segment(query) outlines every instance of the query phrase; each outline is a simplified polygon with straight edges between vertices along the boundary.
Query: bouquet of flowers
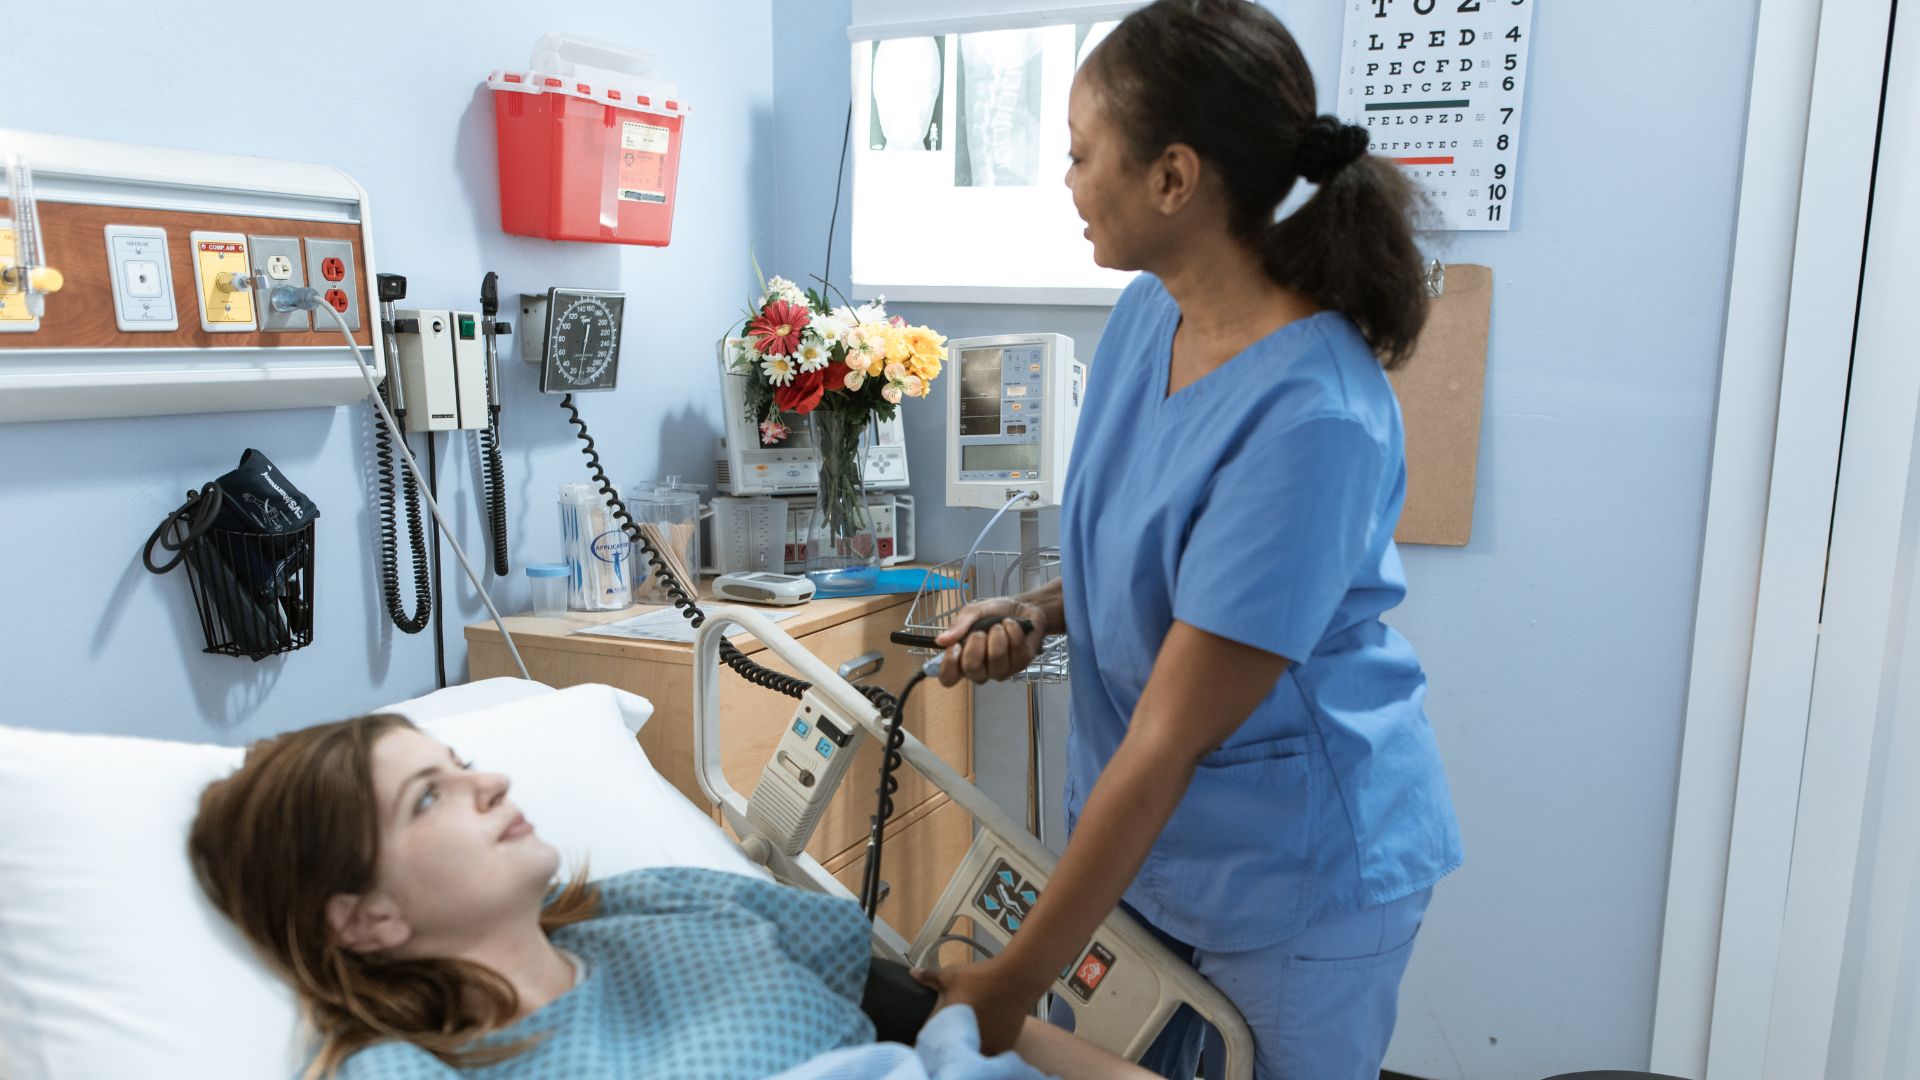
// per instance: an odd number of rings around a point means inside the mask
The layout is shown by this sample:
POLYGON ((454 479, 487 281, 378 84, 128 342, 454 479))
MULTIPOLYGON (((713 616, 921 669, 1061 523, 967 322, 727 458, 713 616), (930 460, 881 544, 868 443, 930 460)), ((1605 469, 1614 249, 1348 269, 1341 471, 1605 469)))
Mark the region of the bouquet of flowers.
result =
POLYGON ((855 565, 877 566, 878 555, 865 502, 859 453, 861 437, 877 419, 890 420, 902 400, 927 397, 947 357, 946 338, 925 326, 914 326, 886 314, 882 301, 831 307, 822 295, 778 276, 763 282, 763 293, 745 319, 742 336, 730 337, 730 368, 746 380, 746 408, 764 446, 778 446, 790 437, 790 425, 802 417, 811 424, 819 460, 819 492, 807 538, 809 572, 855 565))

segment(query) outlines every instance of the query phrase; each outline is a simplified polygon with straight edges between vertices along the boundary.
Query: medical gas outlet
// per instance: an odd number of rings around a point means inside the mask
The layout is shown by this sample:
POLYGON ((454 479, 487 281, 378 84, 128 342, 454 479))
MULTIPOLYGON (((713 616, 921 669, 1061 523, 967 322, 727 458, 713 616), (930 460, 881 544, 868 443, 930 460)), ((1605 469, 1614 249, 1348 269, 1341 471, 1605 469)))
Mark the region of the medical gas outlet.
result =
POLYGON ((487 428, 489 418, 485 347, 480 313, 442 310, 395 309, 394 335, 397 342, 403 396, 407 406, 402 426, 408 431, 436 431, 487 428))
POLYGON ((201 328, 208 332, 239 332, 257 330, 251 291, 251 270, 245 236, 237 233, 195 231, 190 234, 197 295, 199 299, 201 328))

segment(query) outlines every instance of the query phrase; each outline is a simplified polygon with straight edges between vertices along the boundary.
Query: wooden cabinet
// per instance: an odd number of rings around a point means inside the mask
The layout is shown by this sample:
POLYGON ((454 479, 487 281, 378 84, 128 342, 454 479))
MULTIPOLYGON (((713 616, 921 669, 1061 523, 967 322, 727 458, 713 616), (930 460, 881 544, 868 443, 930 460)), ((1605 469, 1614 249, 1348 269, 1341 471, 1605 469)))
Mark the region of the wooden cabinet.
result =
MULTIPOLYGON (((532 678, 558 687, 597 681, 647 697, 656 709, 638 739, 655 767, 692 801, 709 807, 693 771, 692 654, 691 646, 573 634, 574 629, 630 617, 651 609, 639 606, 615 613, 570 613, 565 618, 509 617, 505 620, 532 678)), ((880 913, 897 929, 912 938, 971 841, 971 819, 915 771, 903 765, 882 867, 891 892, 880 913)), ((886 658, 881 671, 862 680, 898 692, 920 659, 888 638, 904 622, 910 595, 810 601, 779 626, 831 667, 876 650, 886 658)), ((750 795, 798 703, 723 671, 719 680, 723 770, 736 790, 750 795)), ((858 894, 881 754, 878 740, 866 738, 806 850, 858 894)), ((972 698, 969 684, 943 689, 929 681, 912 695, 905 726, 963 775, 972 777, 972 698)), ((518 674, 495 626, 490 622, 466 627, 472 679, 518 674)), ((732 634, 742 652, 775 670, 792 671, 751 637, 732 634)))

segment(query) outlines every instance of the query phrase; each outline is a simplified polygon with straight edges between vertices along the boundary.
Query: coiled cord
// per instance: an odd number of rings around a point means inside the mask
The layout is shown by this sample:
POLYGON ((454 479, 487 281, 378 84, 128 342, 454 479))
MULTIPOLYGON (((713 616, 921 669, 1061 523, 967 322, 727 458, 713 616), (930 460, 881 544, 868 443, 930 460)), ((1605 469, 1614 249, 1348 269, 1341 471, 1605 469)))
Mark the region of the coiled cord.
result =
MULTIPOLYGON (((887 752, 881 768, 879 813, 873 818, 866 879, 861 898, 862 908, 872 920, 878 903, 880 852, 886 823, 894 811, 891 796, 899 787, 893 773, 903 761, 898 749, 905 743, 901 727, 906 694, 926 675, 922 671, 910 679, 899 701, 882 688, 857 683, 853 688, 874 705, 888 725, 887 752)), ((596 445, 569 393, 560 401, 576 431, 594 480, 628 539, 643 553, 676 608, 696 629, 705 622, 704 613, 632 519, 603 468, 596 445)), ((719 648, 720 660, 749 683, 798 699, 812 686, 809 682, 761 666, 742 654, 723 636, 719 648)))
MULTIPOLYGON (((482 457, 482 485, 492 553, 493 571, 496 576, 507 576, 510 570, 505 482, 498 431, 499 407, 493 406, 489 425, 478 433, 482 457)), ((492 376, 490 370, 488 380, 491 395, 492 376)))
MULTIPOLYGON (((390 618, 403 633, 417 634, 429 624, 433 594, 417 484, 411 472, 401 469, 400 482, 408 519, 408 540, 414 569, 415 611, 407 614, 400 597, 399 582, 396 495, 393 475, 395 463, 393 439, 398 435, 387 426, 384 414, 375 409, 375 448, 380 500, 381 567, 383 598, 390 618)), ((384 383, 381 388, 382 399, 391 406, 384 383)))
MULTIPOLYGON (((565 394, 560 403, 575 428, 594 480, 623 531, 643 554, 669 596, 671 602, 696 629, 704 623, 705 616, 665 561, 634 522, 605 472, 594 441, 570 394, 565 394)), ((797 699, 811 686, 809 682, 762 667, 749 659, 723 637, 720 647, 721 660, 743 677, 754 684, 797 699)))
POLYGON ((906 737, 902 728, 907 701, 914 688, 928 676, 923 668, 914 674, 905 685, 894 708, 887 714, 887 734, 879 776, 876 813, 870 820, 871 828, 861 899, 863 910, 871 922, 877 915, 885 825, 894 812, 893 796, 898 790, 899 784, 894 774, 904 760, 900 751, 906 737))

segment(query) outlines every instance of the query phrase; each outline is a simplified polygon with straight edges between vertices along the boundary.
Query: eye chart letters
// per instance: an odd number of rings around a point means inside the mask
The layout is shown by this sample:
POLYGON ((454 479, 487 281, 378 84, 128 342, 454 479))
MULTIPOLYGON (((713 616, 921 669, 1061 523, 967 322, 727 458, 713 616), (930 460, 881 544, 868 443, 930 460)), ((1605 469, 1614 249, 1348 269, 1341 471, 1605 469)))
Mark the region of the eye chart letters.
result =
POLYGON ((1417 223, 1422 229, 1505 230, 1510 227, 1515 195, 1515 174, 1534 0, 1345 0, 1347 7, 1337 114, 1344 122, 1365 126, 1371 135, 1370 150, 1400 164, 1429 198, 1429 212, 1417 223))

